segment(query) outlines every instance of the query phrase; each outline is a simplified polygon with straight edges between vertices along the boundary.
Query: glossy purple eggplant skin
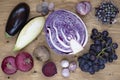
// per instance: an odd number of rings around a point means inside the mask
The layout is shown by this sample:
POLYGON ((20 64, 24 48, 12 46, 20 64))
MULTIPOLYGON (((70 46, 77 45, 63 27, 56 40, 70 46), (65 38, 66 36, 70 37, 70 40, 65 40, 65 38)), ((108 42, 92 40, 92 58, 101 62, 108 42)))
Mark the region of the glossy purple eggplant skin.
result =
POLYGON ((9 17, 6 25, 6 30, 5 28, 6 32, 6 35, 9 36, 13 36, 21 30, 24 26, 29 16, 30 10, 29 5, 23 2, 24 3, 19 3, 12 11, 9 17))

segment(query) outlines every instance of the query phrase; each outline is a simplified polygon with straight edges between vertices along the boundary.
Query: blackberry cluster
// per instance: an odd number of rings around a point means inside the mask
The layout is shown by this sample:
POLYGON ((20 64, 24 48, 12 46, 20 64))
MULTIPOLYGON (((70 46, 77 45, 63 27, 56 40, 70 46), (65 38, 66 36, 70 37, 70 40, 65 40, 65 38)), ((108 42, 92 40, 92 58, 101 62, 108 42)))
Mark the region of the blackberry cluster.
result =
POLYGON ((119 12, 118 8, 111 2, 102 2, 104 3, 100 3, 102 4, 94 10, 96 10, 95 16, 99 18, 98 19, 102 21, 103 23, 112 24, 116 16, 119 12))
POLYGON ((92 32, 91 39, 92 39, 94 43, 90 45, 90 47, 89 52, 84 54, 78 58, 79 66, 81 70, 85 72, 89 72, 90 74, 94 74, 94 73, 99 71, 100 69, 104 69, 105 67, 105 63, 109 62, 113 62, 114 59, 115 61, 118 57, 116 54, 115 49, 119 48, 118 47, 118 44, 117 43, 113 43, 112 40, 112 38, 108 36, 109 34, 107 30, 106 32, 106 30, 102 32, 98 32, 98 31, 97 29, 93 29, 92 32))

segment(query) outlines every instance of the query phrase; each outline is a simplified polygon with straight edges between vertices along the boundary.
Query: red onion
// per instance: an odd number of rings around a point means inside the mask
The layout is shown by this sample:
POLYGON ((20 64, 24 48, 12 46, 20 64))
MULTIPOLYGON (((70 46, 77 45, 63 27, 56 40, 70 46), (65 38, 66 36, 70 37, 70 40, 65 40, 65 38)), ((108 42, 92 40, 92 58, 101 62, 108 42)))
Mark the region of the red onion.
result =
POLYGON ((34 64, 32 56, 28 53, 26 52, 19 52, 16 57, 16 63, 18 70, 25 72, 26 72, 30 71, 33 67, 34 64))
POLYGON ((73 39, 83 46, 84 47, 86 45, 87 41, 87 31, 86 27, 84 23, 81 19, 80 17, 73 13, 69 11, 65 10, 57 10, 50 14, 46 20, 45 27, 46 39, 48 44, 55 52, 63 54, 68 54, 73 52, 73 51, 70 46, 70 41, 73 39))
POLYGON ((17 67, 15 63, 15 57, 11 56, 7 56, 9 57, 5 57, 2 62, 1 67, 4 73, 8 74, 9 75, 13 74, 17 72, 17 67))
POLYGON ((76 11, 81 15, 85 15, 89 13, 91 9, 91 5, 90 2, 86 1, 83 1, 79 3, 76 5, 76 11))

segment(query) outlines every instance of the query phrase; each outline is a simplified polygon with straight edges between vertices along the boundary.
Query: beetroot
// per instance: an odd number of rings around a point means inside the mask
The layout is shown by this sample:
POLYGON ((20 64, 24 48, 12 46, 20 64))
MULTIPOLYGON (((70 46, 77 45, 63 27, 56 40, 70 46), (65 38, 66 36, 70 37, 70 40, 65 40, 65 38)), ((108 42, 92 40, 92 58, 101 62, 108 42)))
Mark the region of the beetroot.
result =
POLYGON ((54 76, 57 72, 57 70, 56 65, 52 62, 48 62, 43 66, 42 71, 45 76, 50 77, 54 76))
POLYGON ((17 67, 15 63, 15 57, 11 56, 7 56, 9 57, 5 57, 2 62, 1 67, 4 73, 8 74, 9 75, 13 74, 17 72, 17 67))
POLYGON ((21 52, 17 54, 19 55, 16 56, 16 62, 17 68, 21 71, 26 72, 32 69, 33 67, 34 62, 33 64, 33 58, 32 57, 29 53, 25 52, 21 52))

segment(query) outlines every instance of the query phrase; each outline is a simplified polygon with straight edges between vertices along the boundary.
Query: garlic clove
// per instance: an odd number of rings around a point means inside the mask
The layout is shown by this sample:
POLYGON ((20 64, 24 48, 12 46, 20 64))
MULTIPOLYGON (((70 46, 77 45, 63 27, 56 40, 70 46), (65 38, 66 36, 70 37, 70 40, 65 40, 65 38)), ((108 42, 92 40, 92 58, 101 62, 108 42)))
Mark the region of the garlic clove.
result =
POLYGON ((70 76, 70 72, 68 68, 64 69, 62 69, 62 76, 65 77, 69 77, 70 76))
POLYGON ((65 68, 69 66, 69 61, 67 60, 62 60, 61 63, 61 67, 65 68))
POLYGON ((73 62, 70 62, 69 69, 70 71, 74 72, 75 71, 77 67, 77 63, 75 61, 71 61, 73 62))

